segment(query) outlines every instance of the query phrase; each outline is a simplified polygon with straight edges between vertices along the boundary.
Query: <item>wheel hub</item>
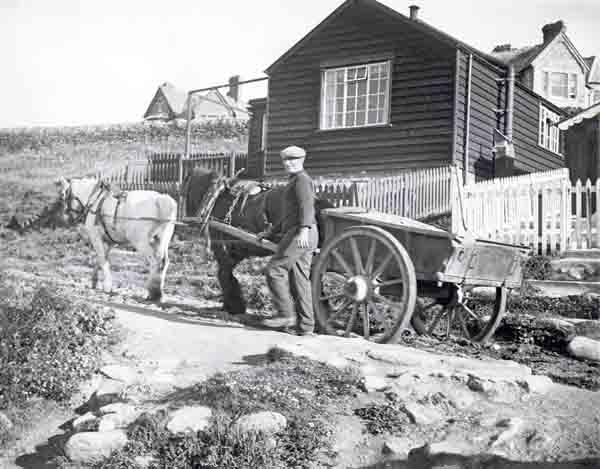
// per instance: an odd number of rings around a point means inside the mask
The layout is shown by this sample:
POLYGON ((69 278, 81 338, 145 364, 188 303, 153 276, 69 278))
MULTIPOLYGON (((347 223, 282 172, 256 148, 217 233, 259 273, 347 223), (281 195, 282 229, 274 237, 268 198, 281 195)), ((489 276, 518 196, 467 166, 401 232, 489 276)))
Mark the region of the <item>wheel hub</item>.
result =
POLYGON ((369 291, 369 282, 365 277, 361 276, 356 276, 349 278, 344 286, 344 291, 346 296, 357 302, 363 301, 367 298, 369 291))

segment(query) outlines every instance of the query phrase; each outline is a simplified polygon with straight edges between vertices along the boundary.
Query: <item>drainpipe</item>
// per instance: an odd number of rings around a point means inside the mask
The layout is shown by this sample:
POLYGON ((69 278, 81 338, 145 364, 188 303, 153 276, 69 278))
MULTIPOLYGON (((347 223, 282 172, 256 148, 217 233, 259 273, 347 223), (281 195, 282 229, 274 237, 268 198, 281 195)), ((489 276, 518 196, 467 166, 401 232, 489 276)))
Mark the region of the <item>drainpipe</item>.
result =
POLYGON ((505 135, 509 143, 512 144, 513 138, 513 125, 514 103, 515 72, 513 65, 509 65, 508 71, 507 82, 507 94, 506 98, 505 121, 505 135))
POLYGON ((463 185, 468 183, 468 173, 470 161, 469 160, 469 149, 470 129, 471 107, 471 93, 472 71, 473 54, 469 54, 468 59, 466 91, 465 90, 466 97, 466 110, 465 121, 464 144, 463 176, 463 185))

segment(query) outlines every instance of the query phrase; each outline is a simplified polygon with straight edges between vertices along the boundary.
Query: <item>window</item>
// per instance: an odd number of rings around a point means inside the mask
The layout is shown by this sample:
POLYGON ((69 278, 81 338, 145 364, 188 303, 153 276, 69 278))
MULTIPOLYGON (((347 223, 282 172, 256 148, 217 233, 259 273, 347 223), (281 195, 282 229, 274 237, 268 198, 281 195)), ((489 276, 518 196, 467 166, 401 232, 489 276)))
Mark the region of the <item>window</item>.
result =
POLYGON ((593 102, 590 104, 594 104, 600 102, 600 90, 594 90, 593 93, 593 102))
POLYGON ((577 74, 573 73, 551 72, 544 72, 544 89, 548 97, 559 97, 572 99, 576 99, 577 97, 578 79, 577 74))
POLYGON ((560 154, 560 130, 555 124, 560 120, 560 116, 543 105, 540 105, 539 124, 539 145, 553 152, 560 154))
POLYGON ((320 129, 328 129, 347 128, 387 124, 389 119, 389 85, 390 65, 388 61, 362 65, 329 69, 322 71, 322 85, 321 118, 320 129))

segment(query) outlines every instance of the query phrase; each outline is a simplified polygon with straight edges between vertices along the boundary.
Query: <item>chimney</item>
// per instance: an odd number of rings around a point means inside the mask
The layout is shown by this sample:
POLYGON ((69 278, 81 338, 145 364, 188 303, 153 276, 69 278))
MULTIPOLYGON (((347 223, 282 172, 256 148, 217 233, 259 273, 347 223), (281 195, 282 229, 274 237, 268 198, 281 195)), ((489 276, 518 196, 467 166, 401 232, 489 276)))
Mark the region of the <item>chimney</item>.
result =
POLYGON ((415 5, 411 5, 410 7, 409 5, 410 15, 410 19, 413 20, 417 20, 418 18, 418 12, 420 8, 419 6, 415 5))
POLYGON ((495 46, 492 52, 496 53, 501 52, 505 52, 513 50, 511 44, 502 44, 500 45, 495 46))
POLYGON ((231 97, 236 102, 240 100, 240 96, 239 87, 240 75, 236 75, 229 78, 229 90, 226 94, 231 97))
POLYGON ((566 33, 566 26, 562 20, 547 24, 542 27, 543 39, 544 44, 549 42, 561 32, 566 33))

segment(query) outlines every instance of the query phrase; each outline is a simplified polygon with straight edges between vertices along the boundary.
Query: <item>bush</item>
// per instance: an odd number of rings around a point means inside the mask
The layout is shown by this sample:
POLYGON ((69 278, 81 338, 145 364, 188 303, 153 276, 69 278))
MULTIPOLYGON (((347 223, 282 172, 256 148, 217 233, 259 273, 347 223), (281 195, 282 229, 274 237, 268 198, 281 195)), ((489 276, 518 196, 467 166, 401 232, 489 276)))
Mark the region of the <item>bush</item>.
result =
POLYGON ((550 277, 552 272, 551 261, 551 257, 540 255, 533 255, 526 260, 523 266, 523 279, 542 280, 548 280, 550 277))
POLYGON ((35 291, 32 298, 27 298, 23 295, 11 295, 0 308, 0 408, 21 403, 27 399, 35 396, 58 401, 68 399, 77 389, 80 382, 89 376, 97 366, 100 348, 107 344, 113 315, 100 309, 77 303, 61 297, 47 288, 43 287, 35 291))

